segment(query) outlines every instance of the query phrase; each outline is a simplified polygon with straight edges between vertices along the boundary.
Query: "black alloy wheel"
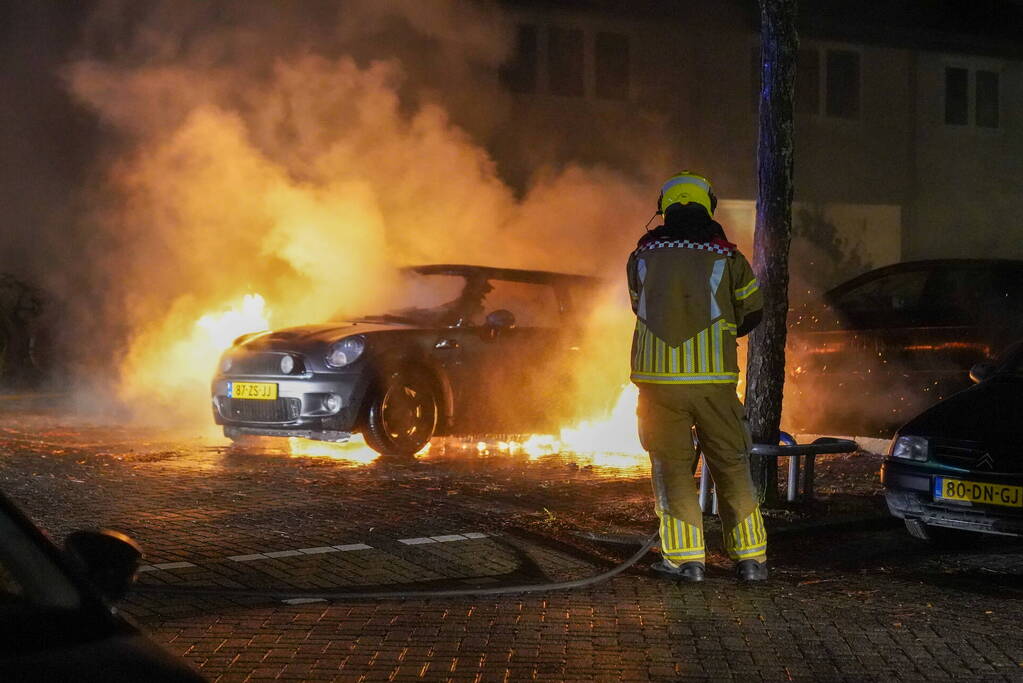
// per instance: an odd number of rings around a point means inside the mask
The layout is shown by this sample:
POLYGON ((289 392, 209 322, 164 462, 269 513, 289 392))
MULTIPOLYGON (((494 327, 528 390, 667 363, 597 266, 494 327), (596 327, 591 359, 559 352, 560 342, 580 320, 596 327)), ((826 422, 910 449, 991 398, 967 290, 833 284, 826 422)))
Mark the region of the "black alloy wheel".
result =
POLYGON ((432 383, 421 371, 401 371, 389 379, 382 389, 377 392, 369 406, 364 437, 370 447, 385 456, 396 456, 411 457, 425 446, 433 436, 437 421, 437 397, 432 383))

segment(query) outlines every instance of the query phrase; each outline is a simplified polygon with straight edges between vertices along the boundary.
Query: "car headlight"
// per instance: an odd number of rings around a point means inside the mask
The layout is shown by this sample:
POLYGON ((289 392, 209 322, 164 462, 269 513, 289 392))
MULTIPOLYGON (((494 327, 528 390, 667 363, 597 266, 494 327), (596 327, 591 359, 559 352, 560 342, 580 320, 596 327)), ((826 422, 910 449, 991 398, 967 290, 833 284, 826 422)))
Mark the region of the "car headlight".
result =
POLYGON ((365 342, 363 338, 359 336, 348 337, 333 344, 325 360, 328 366, 335 368, 340 368, 351 364, 361 356, 365 348, 365 342))
POLYGON ((220 368, 221 372, 225 374, 229 372, 233 364, 233 360, 230 354, 228 353, 222 356, 220 363, 220 368))
POLYGON ((919 461, 926 461, 928 458, 928 441, 926 438, 917 436, 899 436, 893 442, 889 450, 889 457, 919 461))
POLYGON ((285 375, 290 374, 294 370, 295 366, 295 362, 293 357, 289 355, 285 355, 281 357, 280 366, 281 373, 285 375))

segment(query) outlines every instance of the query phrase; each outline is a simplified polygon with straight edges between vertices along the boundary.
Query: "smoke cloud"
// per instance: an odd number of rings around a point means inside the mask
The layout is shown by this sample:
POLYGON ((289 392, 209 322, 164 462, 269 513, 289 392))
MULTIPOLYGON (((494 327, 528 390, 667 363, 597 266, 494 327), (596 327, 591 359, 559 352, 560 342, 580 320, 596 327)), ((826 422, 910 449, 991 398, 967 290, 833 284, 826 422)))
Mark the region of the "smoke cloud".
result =
MULTIPOLYGON (((87 229, 64 294, 78 328, 90 341, 81 358, 97 375, 115 379, 126 402, 164 417, 176 413, 207 418, 205 390, 217 353, 195 324, 201 317, 240 306, 249 293, 264 297, 268 322, 275 327, 323 320, 340 309, 371 309, 387 291, 397 266, 433 262, 461 262, 595 274, 617 278, 649 208, 649 185, 609 169, 578 166, 540 169, 526 188, 512 188, 501 179, 494 160, 472 135, 495 124, 506 101, 497 86, 496 70, 510 47, 510 29, 489 3, 366 1, 339 3, 248 3, 101 2, 92 14, 76 58, 64 71, 68 89, 97 119, 108 141, 81 220, 87 229)), ((628 307, 622 294, 623 330, 614 382, 627 374, 628 307)))

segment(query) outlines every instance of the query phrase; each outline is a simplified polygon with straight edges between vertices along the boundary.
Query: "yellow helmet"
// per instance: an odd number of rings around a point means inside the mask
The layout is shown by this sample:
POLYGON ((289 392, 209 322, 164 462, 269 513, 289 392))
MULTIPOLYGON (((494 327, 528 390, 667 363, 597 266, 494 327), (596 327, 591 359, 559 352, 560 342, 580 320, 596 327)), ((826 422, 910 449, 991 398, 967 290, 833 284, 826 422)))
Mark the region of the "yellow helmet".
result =
POLYGON ((683 171, 668 179, 662 186, 658 202, 658 213, 663 214, 667 208, 674 204, 682 204, 695 203, 704 207, 712 217, 716 208, 717 200, 709 180, 704 176, 687 171, 683 171))

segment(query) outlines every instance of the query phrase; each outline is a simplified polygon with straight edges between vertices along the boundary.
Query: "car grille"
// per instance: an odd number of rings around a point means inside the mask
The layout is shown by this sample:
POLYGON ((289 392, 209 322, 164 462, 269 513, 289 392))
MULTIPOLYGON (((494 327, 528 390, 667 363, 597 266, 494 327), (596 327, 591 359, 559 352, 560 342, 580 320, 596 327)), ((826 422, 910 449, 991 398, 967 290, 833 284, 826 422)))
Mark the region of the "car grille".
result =
POLYGON ((297 398, 281 398, 270 400, 223 398, 221 402, 221 410, 224 417, 231 420, 266 423, 287 422, 295 420, 299 417, 301 409, 301 400, 297 398))
MULTIPOLYGON (((229 375, 269 375, 278 376, 282 375, 280 367, 281 357, 287 354, 277 353, 243 353, 232 356, 232 363, 229 375)), ((304 365, 299 357, 293 356, 295 360, 295 366, 291 374, 295 375, 304 372, 304 365)))
POLYGON ((982 443, 965 441, 943 442, 939 441, 931 444, 931 455, 933 459, 940 463, 955 467, 982 472, 1014 473, 1023 472, 1023 465, 1018 458, 1009 458, 1001 457, 996 453, 991 453, 982 443))

